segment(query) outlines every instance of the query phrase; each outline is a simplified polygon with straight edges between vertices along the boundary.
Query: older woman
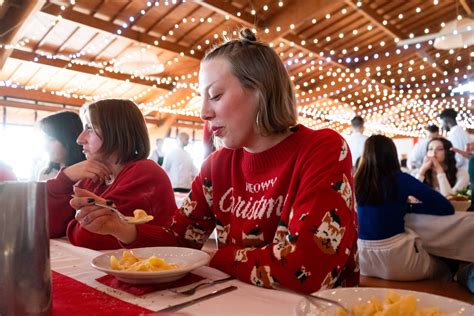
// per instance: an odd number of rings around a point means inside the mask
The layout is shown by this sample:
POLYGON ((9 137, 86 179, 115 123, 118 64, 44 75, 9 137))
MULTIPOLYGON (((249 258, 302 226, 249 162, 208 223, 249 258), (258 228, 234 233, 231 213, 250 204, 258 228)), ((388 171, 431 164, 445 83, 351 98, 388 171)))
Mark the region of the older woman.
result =
MULTIPOLYGON (((179 245, 200 248, 215 227, 217 231, 219 247, 210 264, 246 282, 265 287, 272 287, 276 284, 307 293, 324 288, 331 288, 342 285, 353 286, 358 284, 357 249, 357 222, 352 192, 351 159, 346 143, 340 135, 329 129, 315 131, 298 124, 295 97, 288 73, 275 51, 265 44, 258 42, 250 29, 241 30, 240 39, 231 40, 211 50, 202 61, 199 77, 200 90, 203 102, 201 115, 209 124, 214 137, 221 139, 224 147, 210 155, 192 184, 192 190, 180 209, 174 214, 171 226, 159 228, 151 225, 138 225, 135 232, 126 232, 119 226, 111 234, 128 247, 167 245, 179 245)), ((72 199, 71 204, 82 212, 77 216, 79 221, 97 211, 87 207, 87 194, 72 199)), ((97 232, 104 232, 97 223, 97 232)))

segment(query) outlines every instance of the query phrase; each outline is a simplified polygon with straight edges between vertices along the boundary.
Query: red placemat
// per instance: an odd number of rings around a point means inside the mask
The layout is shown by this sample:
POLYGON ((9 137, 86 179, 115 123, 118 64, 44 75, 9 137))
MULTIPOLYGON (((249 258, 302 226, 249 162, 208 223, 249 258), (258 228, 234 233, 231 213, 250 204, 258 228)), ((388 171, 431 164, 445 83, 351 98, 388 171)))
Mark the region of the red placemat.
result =
POLYGON ((115 289, 118 289, 134 295, 139 296, 152 292, 156 291, 165 290, 171 288, 175 288, 188 285, 200 281, 205 278, 194 274, 190 273, 184 277, 178 280, 171 282, 164 283, 146 284, 131 284, 123 282, 119 280, 115 277, 111 275, 106 275, 102 277, 96 279, 96 281, 111 287, 115 289))
POLYGON ((75 315, 79 316, 84 315, 88 316, 99 315, 138 315, 150 313, 150 310, 125 302, 93 288, 85 284, 59 273, 52 271, 52 314, 60 316, 65 315, 75 315))

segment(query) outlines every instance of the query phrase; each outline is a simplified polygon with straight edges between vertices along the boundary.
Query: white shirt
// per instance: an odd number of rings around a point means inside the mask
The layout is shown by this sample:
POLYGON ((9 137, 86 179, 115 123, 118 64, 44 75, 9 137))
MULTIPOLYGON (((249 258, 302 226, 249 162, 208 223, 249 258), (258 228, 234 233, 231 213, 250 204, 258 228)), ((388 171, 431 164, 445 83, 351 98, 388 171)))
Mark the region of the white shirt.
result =
POLYGON ((424 138, 426 139, 421 139, 417 142, 412 150, 409 155, 407 160, 407 164, 408 168, 412 170, 420 168, 423 163, 425 157, 427 152, 427 148, 428 142, 431 140, 428 138, 424 138))
POLYGON ((361 132, 354 131, 352 134, 347 137, 346 140, 349 146, 351 152, 352 158, 352 165, 355 166, 357 160, 362 154, 365 142, 368 137, 360 133, 361 132))
MULTIPOLYGON (((466 145, 470 142, 470 137, 468 133, 460 126, 458 125, 453 126, 448 133, 448 140, 452 143, 453 147, 455 147, 464 150, 466 149, 466 145)), ((456 165, 458 168, 467 166, 467 159, 466 159, 459 154, 456 154, 456 165)))
POLYGON ((197 173, 197 169, 194 165, 190 154, 181 147, 177 147, 165 155, 163 164, 163 168, 167 173, 170 179, 173 188, 177 188, 190 189, 193 180, 197 173))
MULTIPOLYGON (((466 188, 469 184, 469 176, 467 171, 464 167, 457 170, 456 177, 456 183, 452 188, 445 173, 437 174, 438 186, 433 188, 434 189, 446 197, 450 195, 454 195, 458 192, 466 188)), ((422 182, 424 181, 425 177, 424 175, 418 174, 417 179, 422 182)))

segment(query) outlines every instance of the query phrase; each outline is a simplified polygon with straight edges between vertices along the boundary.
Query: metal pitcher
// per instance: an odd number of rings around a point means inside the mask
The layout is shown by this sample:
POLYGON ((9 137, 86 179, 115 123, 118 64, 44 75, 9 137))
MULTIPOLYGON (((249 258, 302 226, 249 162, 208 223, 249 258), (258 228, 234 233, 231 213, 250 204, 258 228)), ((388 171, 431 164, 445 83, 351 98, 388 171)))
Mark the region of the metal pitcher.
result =
POLYGON ((46 182, 0 182, 0 316, 21 315, 51 315, 51 278, 46 197, 46 182))

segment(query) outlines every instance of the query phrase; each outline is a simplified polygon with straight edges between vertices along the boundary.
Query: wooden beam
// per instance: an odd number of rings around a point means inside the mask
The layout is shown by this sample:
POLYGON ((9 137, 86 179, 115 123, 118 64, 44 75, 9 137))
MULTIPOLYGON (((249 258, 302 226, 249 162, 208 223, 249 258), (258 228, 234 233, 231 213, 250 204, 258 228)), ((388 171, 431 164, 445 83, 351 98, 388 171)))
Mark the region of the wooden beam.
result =
MULTIPOLYGON (((44 104, 33 102, 28 102, 28 100, 23 101, 19 100, 4 99, 0 98, 0 106, 4 106, 8 107, 28 109, 37 111, 41 111, 56 112, 64 110, 73 111, 77 113, 80 111, 80 106, 73 105, 49 104, 44 104)), ((161 126, 165 125, 164 129, 169 130, 169 126, 173 125, 176 121, 178 116, 176 115, 167 114, 164 119, 159 119, 152 117, 144 117, 146 123, 161 126)), ((190 119, 190 117, 179 115, 179 119, 183 121, 187 121, 191 122, 191 124, 202 123, 202 121, 197 121, 190 119)), ((184 125, 190 126, 190 124, 180 123, 184 125)), ((31 99, 30 101, 36 101, 31 99)))
MULTIPOLYGON (((32 1, 24 0, 17 0, 10 3, 3 3, 3 5, 9 6, 8 10, 0 20, 0 33, 1 43, 4 45, 13 45, 18 42, 23 32, 25 22, 41 8, 45 2, 45 0, 32 1)), ((13 49, 0 49, 0 69, 2 69, 4 64, 11 54, 13 49)))
POLYGON ((56 112, 60 111, 65 110, 73 111, 77 113, 79 112, 80 107, 75 107, 73 108, 69 107, 67 108, 63 106, 57 105, 58 106, 33 103, 9 100, 0 99, 0 106, 4 106, 8 107, 19 108, 28 109, 37 111, 41 111, 56 112))
POLYGON ((471 7, 469 6, 472 6, 472 2, 469 0, 460 0, 460 3, 463 8, 469 17, 473 15, 473 11, 471 7))
POLYGON ((255 16, 248 13, 244 10, 241 10, 228 2, 225 2, 221 0, 195 0, 194 2, 198 3, 203 7, 207 8, 212 11, 216 12, 224 16, 229 16, 229 18, 243 25, 251 27, 256 25, 255 16))
POLYGON ((311 0, 311 4, 306 0, 293 0, 286 5, 276 14, 259 24, 259 27, 264 29, 268 28, 270 33, 266 33, 263 37, 263 41, 271 42, 281 37, 283 37, 294 31, 289 27, 292 22, 295 28, 297 28, 306 22, 310 18, 314 17, 315 14, 320 11, 324 11, 327 7, 334 4, 334 1, 330 0, 311 0), (281 27, 281 31, 277 32, 275 27, 281 27))
MULTIPOLYGON (((384 20, 377 12, 366 5, 362 7, 357 6, 357 2, 354 0, 345 0, 346 3, 355 10, 360 13, 369 20, 376 25, 383 31, 394 39, 397 38, 400 40, 405 39, 408 37, 404 32, 396 28, 389 23, 384 23, 384 20)), ((433 63, 429 54, 425 49, 421 49, 416 53, 423 57, 427 58, 430 57, 428 62, 431 64, 433 63)), ((438 65, 434 68, 441 74, 443 75, 444 69, 438 65)))
POLYGON ((61 10, 61 6, 50 3, 48 5, 43 7, 41 11, 42 13, 55 16, 61 15, 63 19, 111 34, 141 43, 148 44, 164 50, 178 54, 182 54, 195 60, 199 60, 203 57, 203 53, 199 51, 194 51, 194 54, 191 54, 190 49, 181 45, 167 41, 161 39, 150 35, 133 30, 130 28, 123 30, 121 34, 117 34, 117 30, 120 26, 113 23, 84 14, 69 8, 61 10))
POLYGON ((44 102, 56 103, 60 105, 82 106, 86 101, 81 99, 71 98, 64 97, 49 93, 47 91, 37 90, 28 90, 16 88, 0 87, 0 96, 10 97, 17 98, 33 100, 44 102))
POLYGON ((104 71, 100 68, 95 67, 87 65, 82 65, 59 59, 50 59, 28 52, 20 50, 14 50, 10 57, 16 59, 24 61, 33 62, 58 68, 62 68, 87 74, 95 75, 98 74, 103 77, 113 79, 124 81, 128 81, 134 83, 161 89, 168 90, 168 91, 173 89, 173 86, 169 84, 158 83, 155 81, 149 81, 135 77, 136 78, 131 78, 129 75, 118 73, 104 71))

